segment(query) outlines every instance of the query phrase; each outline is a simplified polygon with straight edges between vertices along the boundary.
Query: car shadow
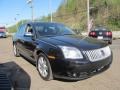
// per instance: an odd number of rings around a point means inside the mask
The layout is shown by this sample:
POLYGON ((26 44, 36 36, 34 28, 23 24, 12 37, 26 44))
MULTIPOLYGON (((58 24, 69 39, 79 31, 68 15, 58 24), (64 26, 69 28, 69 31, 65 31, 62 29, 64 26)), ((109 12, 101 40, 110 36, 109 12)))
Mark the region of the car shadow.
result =
POLYGON ((71 80, 58 78, 55 78, 55 80, 63 82, 74 82, 83 81, 88 79, 92 77, 87 77, 87 78, 76 80, 71 80))
MULTIPOLYGON (((6 62, 8 63, 4 63, 0 64, 0 73, 5 74, 10 82, 11 86, 11 88, 13 88, 13 90, 26 90, 30 90, 31 83, 31 79, 29 75, 26 73, 28 72, 26 72, 18 65, 14 62, 6 62)), ((0 83, 3 84, 5 80, 2 82, 0 83)), ((12 89, 6 89, 8 90, 12 90, 12 89)), ((5 89, 4 89, 2 90, 7 90, 5 89)))
POLYGON ((78 82, 80 80, 69 80, 63 79, 55 78, 53 79, 61 82, 78 82))

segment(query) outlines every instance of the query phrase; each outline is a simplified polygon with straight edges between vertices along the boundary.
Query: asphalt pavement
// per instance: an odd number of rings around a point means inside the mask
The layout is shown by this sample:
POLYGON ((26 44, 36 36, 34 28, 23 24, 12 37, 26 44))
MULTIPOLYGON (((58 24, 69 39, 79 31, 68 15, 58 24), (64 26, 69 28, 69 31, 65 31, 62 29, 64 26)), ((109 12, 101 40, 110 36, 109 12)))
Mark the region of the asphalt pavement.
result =
POLYGON ((5 72, 12 83, 12 84, 15 89, 16 90, 120 90, 120 39, 118 39, 114 40, 112 45, 110 45, 111 50, 112 48, 113 56, 113 62, 110 68, 106 71, 100 74, 99 74, 87 79, 79 81, 74 81, 72 82, 68 81, 54 80, 50 81, 46 81, 42 80, 37 71, 35 66, 22 57, 14 57, 12 49, 12 40, 9 36, 9 38, 0 38, 0 61, 1 71, 5 72))

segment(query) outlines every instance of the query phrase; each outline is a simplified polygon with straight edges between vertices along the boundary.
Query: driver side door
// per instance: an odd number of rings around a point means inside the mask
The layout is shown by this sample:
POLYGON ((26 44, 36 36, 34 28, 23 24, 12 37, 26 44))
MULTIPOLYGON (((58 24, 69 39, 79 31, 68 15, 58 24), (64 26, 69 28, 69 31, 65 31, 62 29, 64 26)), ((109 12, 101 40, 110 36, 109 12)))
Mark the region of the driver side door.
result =
POLYGON ((34 31, 32 26, 28 25, 26 27, 25 33, 22 40, 23 44, 24 52, 25 55, 31 59, 35 58, 34 57, 34 51, 36 47, 35 42, 35 31, 34 31))

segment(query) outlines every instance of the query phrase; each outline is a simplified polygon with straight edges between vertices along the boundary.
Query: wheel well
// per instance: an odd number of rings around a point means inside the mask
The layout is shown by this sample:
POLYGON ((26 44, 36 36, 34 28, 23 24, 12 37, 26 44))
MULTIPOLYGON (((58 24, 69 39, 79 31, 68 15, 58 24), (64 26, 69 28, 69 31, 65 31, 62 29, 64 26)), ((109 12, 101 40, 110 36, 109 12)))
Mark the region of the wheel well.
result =
POLYGON ((43 53, 47 58, 47 54, 44 54, 46 53, 41 50, 38 50, 36 53, 37 57, 40 53, 43 53))
POLYGON ((35 53, 38 55, 41 53, 45 53, 41 50, 39 50, 35 53))
MULTIPOLYGON (((36 61, 40 53, 42 53, 48 58, 47 54, 41 50, 37 50, 39 51, 36 51, 36 61)), ((48 60, 50 63, 49 59, 48 60)))

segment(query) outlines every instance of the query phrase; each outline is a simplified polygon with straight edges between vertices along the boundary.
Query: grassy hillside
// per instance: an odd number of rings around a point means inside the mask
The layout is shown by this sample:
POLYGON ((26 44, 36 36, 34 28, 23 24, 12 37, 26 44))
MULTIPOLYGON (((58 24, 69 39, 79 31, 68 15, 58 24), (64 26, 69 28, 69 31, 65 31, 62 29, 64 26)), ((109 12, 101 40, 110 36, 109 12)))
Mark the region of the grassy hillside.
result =
MULTIPOLYGON (((71 27, 71 28, 87 31, 87 0, 62 0, 62 1, 56 12, 53 13, 53 21, 57 22, 61 22, 71 27)), ((90 18, 93 19, 93 25, 100 24, 106 26, 112 30, 120 30, 120 0, 90 0, 90 18)), ((50 15, 46 16, 48 17, 44 16, 41 18, 35 19, 38 21, 50 21, 50 15)), ((16 25, 15 25, 11 27, 10 26, 10 31, 15 31, 15 29, 16 25)))
POLYGON ((64 0, 63 1, 54 15, 54 21, 61 22, 66 24, 72 27, 73 28, 79 29, 83 30, 86 29, 87 17, 86 19, 87 15, 87 11, 86 2, 87 4, 86 0, 66 0, 68 1, 64 0))
MULTIPOLYGON (((106 26, 112 30, 119 30, 120 28, 120 0, 90 0, 90 9, 91 7, 90 11, 91 19, 93 19, 93 23, 94 25, 99 24, 105 25, 106 26)), ((81 29, 86 30, 87 18, 87 0, 63 0, 63 1, 54 15, 54 21, 61 22, 63 22, 68 25, 72 27, 73 28, 81 29)))
POLYGON ((93 14, 90 16, 94 19, 94 23, 97 24, 102 24, 108 27, 112 30, 119 30, 120 26, 120 0, 92 0, 90 4, 90 5, 94 7, 93 14))

